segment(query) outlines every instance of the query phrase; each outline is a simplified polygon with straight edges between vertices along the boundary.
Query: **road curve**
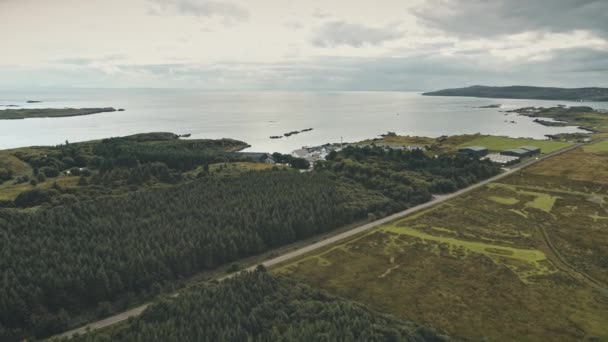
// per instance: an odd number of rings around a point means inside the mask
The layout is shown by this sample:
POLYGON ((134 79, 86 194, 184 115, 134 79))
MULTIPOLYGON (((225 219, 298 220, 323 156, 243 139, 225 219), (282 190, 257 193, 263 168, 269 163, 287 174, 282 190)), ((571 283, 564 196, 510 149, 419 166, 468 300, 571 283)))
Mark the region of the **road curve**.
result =
MULTIPOLYGON (((265 261, 260 264, 266 267, 269 267, 297 257, 312 251, 329 245, 387 223, 407 216, 419 211, 433 206, 464 194, 506 177, 524 168, 544 160, 567 152, 577 148, 585 144, 579 143, 515 166, 500 174, 462 189, 450 194, 435 196, 433 200, 360 226, 339 234, 331 236, 325 239, 296 250, 265 261)), ((82 327, 68 331, 50 338, 51 339, 70 337, 76 334, 82 334, 90 331, 99 329, 124 321, 131 317, 139 316, 151 303, 148 303, 99 321, 94 322, 82 327)), ((239 274, 239 272, 222 277, 218 280, 224 280, 239 274)), ((257 264, 246 269, 245 271, 250 271, 255 269, 257 264)))

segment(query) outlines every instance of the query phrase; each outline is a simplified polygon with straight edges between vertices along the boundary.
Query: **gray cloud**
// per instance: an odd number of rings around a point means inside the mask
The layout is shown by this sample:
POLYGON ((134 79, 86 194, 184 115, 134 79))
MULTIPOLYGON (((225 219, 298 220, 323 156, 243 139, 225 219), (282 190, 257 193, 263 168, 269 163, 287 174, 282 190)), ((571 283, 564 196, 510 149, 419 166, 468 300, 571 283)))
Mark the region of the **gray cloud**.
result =
POLYGON ((457 35, 474 37, 483 36, 494 36, 519 33, 529 31, 568 32, 575 30, 587 30, 602 36, 608 36, 608 1, 604 0, 429 0, 426 4, 412 12, 423 25, 457 35))
POLYGON ((604 77, 608 71, 608 51, 589 49, 557 49, 552 52, 553 57, 551 61, 547 62, 531 63, 531 65, 539 69, 544 69, 550 72, 567 73, 583 73, 586 75, 592 74, 604 77))
POLYGON ((182 15, 200 17, 209 17, 218 16, 233 21, 246 21, 249 17, 249 11, 245 8, 236 4, 222 1, 194 0, 148 0, 157 6, 150 9, 150 14, 159 15, 165 13, 172 13, 182 15))
POLYGON ((195 88, 210 90, 300 90, 323 91, 358 90, 397 91, 419 91, 479 84, 492 85, 528 85, 565 87, 608 86, 606 75, 608 71, 608 51, 591 49, 571 48, 552 50, 549 59, 523 62, 519 61, 492 63, 478 63, 481 58, 488 60, 492 57, 475 50, 463 54, 443 55, 430 51, 405 57, 319 57, 275 63, 221 63, 207 64, 175 63, 142 65, 114 63, 110 73, 95 63, 87 63, 87 59, 68 59, 52 68, 30 70, 21 68, 0 66, 0 86, 12 87, 24 85, 59 86, 68 84, 75 87, 162 87, 195 88))
POLYGON ((65 59, 61 59, 54 61, 59 64, 71 65, 75 65, 79 66, 86 65, 93 63, 94 61, 93 59, 85 58, 63 58, 65 59))
POLYGON ((113 62, 125 59, 127 56, 123 54, 114 54, 95 58, 76 57, 70 58, 65 58, 51 61, 58 64, 68 65, 79 66, 89 65, 98 62, 113 62))
POLYGON ((355 47, 361 47, 367 45, 379 45, 384 42, 401 38, 403 34, 393 27, 381 28, 370 27, 358 24, 341 21, 333 21, 324 24, 316 33, 312 42, 315 46, 322 47, 350 46, 355 47))
POLYGON ((463 55, 444 56, 430 52, 408 57, 320 57, 296 62, 247 64, 237 63, 223 63, 211 65, 165 64, 140 66, 122 65, 121 69, 125 72, 131 74, 143 73, 163 81, 170 80, 186 87, 198 87, 217 90, 227 89, 250 90, 300 90, 323 91, 356 90, 399 91, 419 91, 450 87, 457 87, 476 84, 499 85, 527 85, 568 87, 597 86, 607 86, 605 75, 608 68, 608 52, 589 49, 564 49, 556 51, 555 57, 550 61, 506 64, 497 66, 479 64, 477 56, 463 55))

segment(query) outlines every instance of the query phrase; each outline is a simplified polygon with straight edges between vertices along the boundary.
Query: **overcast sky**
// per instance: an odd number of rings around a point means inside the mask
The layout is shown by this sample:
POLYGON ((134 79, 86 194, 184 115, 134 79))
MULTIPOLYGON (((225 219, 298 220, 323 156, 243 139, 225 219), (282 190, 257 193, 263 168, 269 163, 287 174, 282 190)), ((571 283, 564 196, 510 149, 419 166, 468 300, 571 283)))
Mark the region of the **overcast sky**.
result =
POLYGON ((310 0, 304 1, 268 0, 0 0, 0 87, 189 87, 219 90, 252 90, 257 89, 298 90, 423 90, 477 84, 500 85, 521 84, 571 87, 586 86, 608 86, 608 0, 310 0))

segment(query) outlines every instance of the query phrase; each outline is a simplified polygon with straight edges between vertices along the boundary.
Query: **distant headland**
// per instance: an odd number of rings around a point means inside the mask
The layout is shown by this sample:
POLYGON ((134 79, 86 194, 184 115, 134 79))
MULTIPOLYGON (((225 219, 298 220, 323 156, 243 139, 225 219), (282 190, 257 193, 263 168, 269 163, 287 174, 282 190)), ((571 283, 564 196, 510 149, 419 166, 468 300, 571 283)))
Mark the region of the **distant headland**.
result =
POLYGON ((447 89, 436 91, 423 93, 423 95, 432 96, 456 96, 469 97, 492 98, 519 99, 559 100, 587 102, 602 101, 608 101, 608 88, 591 87, 581 88, 566 88, 544 87, 520 86, 495 87, 476 85, 471 87, 447 89))

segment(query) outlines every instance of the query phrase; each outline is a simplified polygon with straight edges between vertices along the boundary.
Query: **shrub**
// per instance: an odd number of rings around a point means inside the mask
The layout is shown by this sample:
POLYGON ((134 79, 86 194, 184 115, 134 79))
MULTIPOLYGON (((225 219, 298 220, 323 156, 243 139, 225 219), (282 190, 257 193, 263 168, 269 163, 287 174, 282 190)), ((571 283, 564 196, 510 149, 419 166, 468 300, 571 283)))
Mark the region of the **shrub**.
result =
POLYGON ((13 176, 12 171, 5 168, 0 168, 0 182, 3 182, 12 179, 13 176))
POLYGON ((40 170, 40 172, 44 173, 45 176, 49 178, 53 178, 59 176, 59 171, 58 169, 54 167, 46 166, 47 167, 42 167, 40 170))

